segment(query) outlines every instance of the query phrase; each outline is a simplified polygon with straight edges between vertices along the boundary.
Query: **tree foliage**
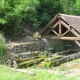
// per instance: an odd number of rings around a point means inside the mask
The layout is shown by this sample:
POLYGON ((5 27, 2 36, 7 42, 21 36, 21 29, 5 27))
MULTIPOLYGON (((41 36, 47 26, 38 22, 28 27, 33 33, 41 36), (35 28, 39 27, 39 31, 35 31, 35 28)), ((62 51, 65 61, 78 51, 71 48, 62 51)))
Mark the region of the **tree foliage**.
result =
POLYGON ((23 0, 25 1, 21 0, 1 0, 0 7, 0 23, 1 29, 6 26, 8 27, 6 28, 13 29, 18 29, 20 27, 20 23, 21 23, 23 19, 27 21, 34 21, 35 18, 36 20, 36 12, 37 14, 36 8, 38 7, 39 1, 35 0, 23 0))
POLYGON ((40 15, 39 19, 41 22, 43 26, 47 24, 45 23, 48 23, 55 15, 56 14, 59 12, 60 12, 61 8, 60 6, 59 8, 60 4, 59 2, 60 0, 55 1, 57 0, 39 0, 40 2, 40 9, 39 7, 38 12, 39 14, 37 15, 40 15))
POLYGON ((60 3, 63 9, 63 13, 74 15, 80 15, 80 0, 60 0, 60 3))
POLYGON ((34 27, 45 26, 56 14, 60 12, 61 13, 63 13, 75 15, 80 15, 80 1, 78 0, 0 0, 0 30, 10 31, 9 32, 12 30, 16 30, 21 27, 22 22, 29 23, 33 24, 34 27))

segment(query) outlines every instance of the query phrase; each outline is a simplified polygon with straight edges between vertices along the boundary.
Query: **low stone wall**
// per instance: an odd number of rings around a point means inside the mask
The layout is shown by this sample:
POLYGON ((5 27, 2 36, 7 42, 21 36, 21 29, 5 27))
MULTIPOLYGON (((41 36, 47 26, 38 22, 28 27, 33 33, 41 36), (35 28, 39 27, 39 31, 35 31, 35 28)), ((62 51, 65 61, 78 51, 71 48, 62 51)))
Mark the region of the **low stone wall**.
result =
MULTIPOLYGON (((64 40, 52 39, 48 39, 49 42, 51 47, 54 48, 55 46, 61 51, 66 50, 70 50, 68 49, 73 50, 79 50, 80 52, 80 48, 78 44, 75 44, 77 43, 73 40, 74 41, 70 40, 64 40)), ((79 42, 80 44, 80 41, 79 42)))
POLYGON ((48 39, 49 45, 50 47, 54 49, 56 46, 58 50, 59 48, 59 51, 63 51, 65 48, 64 44, 63 43, 64 41, 56 39, 55 40, 53 39, 48 39))
POLYGON ((6 53, 6 60, 11 59, 12 60, 16 60, 14 59, 18 58, 22 56, 22 58, 25 58, 29 56, 27 55, 32 56, 34 54, 31 54, 36 52, 34 51, 40 51, 38 52, 45 51, 45 42, 44 42, 41 40, 37 40, 35 41, 27 42, 23 43, 19 42, 21 43, 13 43, 7 44, 8 48, 7 52, 6 53), (30 54, 29 55, 29 53, 30 53, 30 54))
POLYGON ((32 42, 22 43, 16 43, 8 45, 8 46, 11 51, 11 52, 18 53, 22 53, 30 51, 30 52, 37 51, 44 51, 45 49, 45 43, 42 41, 36 41, 32 42))

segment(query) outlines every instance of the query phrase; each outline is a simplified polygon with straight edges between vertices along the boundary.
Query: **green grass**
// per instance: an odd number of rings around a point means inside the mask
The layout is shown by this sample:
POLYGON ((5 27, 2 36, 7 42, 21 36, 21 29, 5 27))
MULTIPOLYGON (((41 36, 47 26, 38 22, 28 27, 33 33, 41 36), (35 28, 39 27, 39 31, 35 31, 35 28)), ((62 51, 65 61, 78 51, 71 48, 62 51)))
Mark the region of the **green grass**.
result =
POLYGON ((1 65, 0 66, 0 80, 76 80, 76 78, 74 77, 69 77, 69 78, 63 75, 58 74, 54 74, 49 72, 45 69, 35 69, 35 71, 36 75, 34 76, 24 73, 12 71, 11 69, 5 66, 1 65))

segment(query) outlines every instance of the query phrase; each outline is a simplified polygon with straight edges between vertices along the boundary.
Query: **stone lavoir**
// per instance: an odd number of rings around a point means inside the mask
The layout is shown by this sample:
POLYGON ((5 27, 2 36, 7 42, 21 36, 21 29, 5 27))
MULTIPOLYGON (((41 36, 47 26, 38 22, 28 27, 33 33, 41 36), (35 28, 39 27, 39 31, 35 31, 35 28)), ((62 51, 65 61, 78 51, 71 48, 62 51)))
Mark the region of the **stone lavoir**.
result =
POLYGON ((8 48, 7 54, 8 53, 12 54, 8 57, 12 58, 13 57, 14 58, 13 54, 16 55, 18 55, 24 58, 28 57, 26 56, 30 57, 28 56, 32 54, 29 53, 32 53, 40 51, 45 51, 45 46, 46 46, 44 41, 42 40, 38 40, 34 41, 30 42, 32 41, 28 42, 22 43, 13 43, 7 44, 8 48), (12 56, 11 57, 11 55, 12 55, 12 56))

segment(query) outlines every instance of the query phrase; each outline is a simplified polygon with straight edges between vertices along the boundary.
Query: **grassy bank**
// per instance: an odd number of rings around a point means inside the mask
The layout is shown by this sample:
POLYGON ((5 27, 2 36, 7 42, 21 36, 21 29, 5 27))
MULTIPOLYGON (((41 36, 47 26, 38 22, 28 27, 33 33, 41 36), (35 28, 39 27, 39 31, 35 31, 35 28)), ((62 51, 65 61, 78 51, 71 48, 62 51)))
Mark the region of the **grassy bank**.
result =
POLYGON ((77 80, 76 77, 69 77, 69 78, 65 76, 60 74, 56 74, 48 72, 48 70, 44 69, 38 69, 34 70, 36 74, 37 75, 33 76, 29 74, 18 72, 13 71, 9 68, 5 66, 1 65, 0 66, 0 80, 77 80))

